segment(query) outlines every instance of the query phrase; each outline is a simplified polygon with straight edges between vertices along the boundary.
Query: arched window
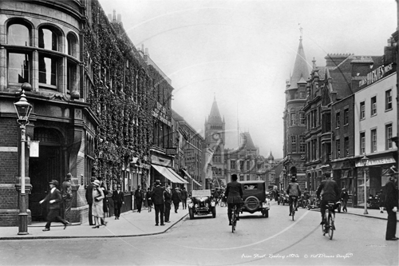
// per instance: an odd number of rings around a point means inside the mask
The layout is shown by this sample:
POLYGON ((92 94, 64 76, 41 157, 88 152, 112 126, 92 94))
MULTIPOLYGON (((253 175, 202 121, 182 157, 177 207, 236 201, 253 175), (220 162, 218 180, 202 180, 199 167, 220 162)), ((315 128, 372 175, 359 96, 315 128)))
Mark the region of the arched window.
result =
POLYGON ((58 51, 58 45, 59 41, 58 39, 58 35, 55 30, 50 29, 50 28, 43 27, 39 29, 39 48, 43 48, 44 49, 58 51))
POLYGON ((9 45, 30 46, 31 42, 30 41, 30 32, 27 26, 20 24, 12 24, 8 27, 7 42, 9 45))
POLYGON ((7 64, 8 84, 11 85, 20 86, 20 84, 26 82, 30 82, 31 76, 31 52, 27 50, 21 50, 20 46, 31 46, 30 33, 30 29, 27 25, 22 22, 13 21, 15 22, 9 24, 7 28, 7 44, 9 45, 7 48, 7 64))
POLYGON ((67 35, 66 48, 66 53, 71 56, 76 57, 77 55, 77 39, 75 35, 75 34, 70 33, 67 35))

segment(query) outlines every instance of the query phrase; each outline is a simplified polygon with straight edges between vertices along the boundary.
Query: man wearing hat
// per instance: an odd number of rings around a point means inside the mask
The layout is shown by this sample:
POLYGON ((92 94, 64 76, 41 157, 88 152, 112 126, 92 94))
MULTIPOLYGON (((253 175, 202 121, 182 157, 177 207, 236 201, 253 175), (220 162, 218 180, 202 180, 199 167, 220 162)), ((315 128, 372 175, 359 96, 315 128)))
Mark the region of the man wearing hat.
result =
POLYGON ((154 189, 153 189, 151 197, 154 204, 155 212, 155 219, 156 223, 155 226, 158 226, 159 224, 159 217, 160 219, 161 226, 162 226, 166 225, 164 223, 164 190, 160 185, 160 180, 156 180, 154 189))
POLYGON ((86 188, 85 197, 87 201, 89 208, 88 215, 89 225, 95 225, 93 221, 92 209, 93 203, 93 191, 94 187, 93 183, 96 179, 95 177, 91 177, 90 183, 89 184, 86 188))
POLYGON ((290 182, 286 191, 286 192, 289 196, 289 216, 291 216, 291 211, 290 207, 293 201, 296 210, 297 212, 297 203, 298 197, 302 196, 301 195, 301 192, 295 175, 294 174, 291 178, 291 182, 290 182))
POLYGON ((347 192, 345 187, 343 188, 342 189, 341 194, 342 206, 342 210, 343 212, 347 212, 347 202, 349 198, 348 192, 347 192))
POLYGON ((57 220, 64 224, 64 230, 70 223, 65 220, 61 218, 60 213, 62 201, 62 197, 60 192, 56 187, 58 186, 58 182, 57 180, 53 180, 49 183, 50 187, 50 191, 46 197, 38 203, 42 204, 44 202, 48 202, 49 206, 49 212, 47 216, 47 222, 43 231, 50 231, 51 223, 57 221, 57 220))
POLYGON ((385 205, 388 215, 386 233, 386 240, 393 240, 395 241, 399 239, 396 237, 397 219, 396 213, 398 208, 398 196, 397 181, 398 173, 395 167, 391 167, 388 172, 389 176, 389 180, 385 186, 385 195, 386 193, 385 201, 385 205))

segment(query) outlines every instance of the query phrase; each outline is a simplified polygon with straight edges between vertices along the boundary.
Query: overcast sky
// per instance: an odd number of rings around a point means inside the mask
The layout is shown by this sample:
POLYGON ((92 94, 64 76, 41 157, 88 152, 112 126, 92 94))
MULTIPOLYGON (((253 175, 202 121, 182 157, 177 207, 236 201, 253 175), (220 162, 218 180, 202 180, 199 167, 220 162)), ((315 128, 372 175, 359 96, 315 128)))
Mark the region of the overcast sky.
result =
POLYGON ((260 154, 267 157, 271 151, 276 158, 283 157, 283 114, 285 102, 285 85, 292 72, 302 27, 303 44, 307 61, 310 68, 314 57, 318 66, 324 66, 326 54, 349 53, 357 55, 382 55, 387 40, 396 29, 396 1, 390 0, 221 0, 99 0, 106 14, 121 14, 124 28, 137 48, 146 47, 153 61, 170 77, 174 88, 172 106, 191 126, 203 135, 204 123, 210 112, 214 97, 216 97, 221 115, 226 119, 226 129, 227 147, 232 148, 237 146, 237 130, 250 132, 255 145, 260 148, 260 154))

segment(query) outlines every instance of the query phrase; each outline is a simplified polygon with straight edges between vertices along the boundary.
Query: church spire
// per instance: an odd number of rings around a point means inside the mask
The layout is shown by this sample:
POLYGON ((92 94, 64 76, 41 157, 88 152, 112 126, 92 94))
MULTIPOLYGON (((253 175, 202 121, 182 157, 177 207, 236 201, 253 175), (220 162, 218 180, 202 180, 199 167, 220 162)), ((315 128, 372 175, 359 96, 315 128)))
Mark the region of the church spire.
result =
POLYGON ((217 103, 216 98, 215 96, 214 99, 214 100, 209 117, 208 118, 208 122, 211 123, 223 123, 222 118, 221 118, 217 103))
POLYGON ((290 85, 289 89, 297 89, 298 87, 298 83, 306 83, 309 76, 309 71, 308 64, 307 64, 303 46, 302 41, 302 27, 300 27, 300 35, 298 51, 297 52, 294 66, 293 73, 290 80, 290 85))

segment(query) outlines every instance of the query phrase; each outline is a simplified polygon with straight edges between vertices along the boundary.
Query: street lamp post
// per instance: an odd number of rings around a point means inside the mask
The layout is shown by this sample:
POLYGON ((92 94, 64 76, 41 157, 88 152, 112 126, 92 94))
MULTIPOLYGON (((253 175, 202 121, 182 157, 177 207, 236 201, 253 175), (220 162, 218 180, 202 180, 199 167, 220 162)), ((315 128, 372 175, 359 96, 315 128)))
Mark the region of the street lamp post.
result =
POLYGON ((368 159, 365 154, 364 155, 361 159, 361 160, 363 164, 363 170, 364 186, 364 214, 368 214, 367 207, 367 193, 366 174, 366 166, 368 159))
POLYGON ((21 142, 20 173, 20 182, 21 186, 20 191, 20 195, 19 226, 19 230, 18 235, 24 235, 28 234, 28 218, 26 202, 25 183, 25 153, 26 131, 26 126, 29 122, 29 116, 32 110, 32 105, 28 103, 28 102, 24 93, 25 89, 30 90, 31 86, 28 82, 21 85, 21 96, 18 102, 14 103, 14 106, 16 110, 18 117, 17 121, 20 126, 21 132, 21 142))

